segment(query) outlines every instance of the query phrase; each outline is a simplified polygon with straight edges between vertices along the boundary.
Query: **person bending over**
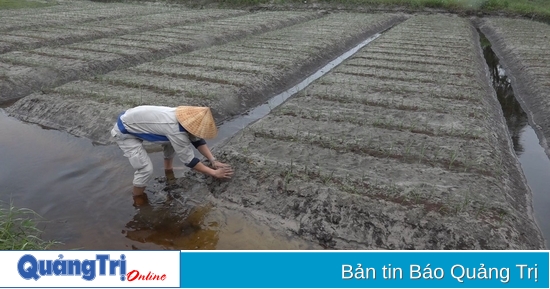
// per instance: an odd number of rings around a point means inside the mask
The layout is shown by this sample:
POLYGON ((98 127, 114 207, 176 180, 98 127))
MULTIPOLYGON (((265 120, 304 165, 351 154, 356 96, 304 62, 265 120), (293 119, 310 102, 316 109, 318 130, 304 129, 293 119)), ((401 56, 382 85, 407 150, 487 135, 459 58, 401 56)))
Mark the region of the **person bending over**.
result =
POLYGON ((176 153, 186 166, 206 175, 221 179, 229 179, 233 174, 232 167, 216 160, 208 147, 205 140, 215 138, 217 134, 217 129, 209 107, 182 106, 172 107, 144 105, 132 108, 120 114, 111 131, 111 135, 123 152, 135 170, 133 182, 133 191, 134 205, 139 206, 148 203, 145 189, 153 174, 153 167, 150 159, 143 145, 143 140, 162 144, 164 155, 164 167, 167 179, 174 179, 173 166, 172 168, 173 158, 176 153), (202 164, 199 159, 195 157, 192 145, 211 163, 211 168, 202 164))

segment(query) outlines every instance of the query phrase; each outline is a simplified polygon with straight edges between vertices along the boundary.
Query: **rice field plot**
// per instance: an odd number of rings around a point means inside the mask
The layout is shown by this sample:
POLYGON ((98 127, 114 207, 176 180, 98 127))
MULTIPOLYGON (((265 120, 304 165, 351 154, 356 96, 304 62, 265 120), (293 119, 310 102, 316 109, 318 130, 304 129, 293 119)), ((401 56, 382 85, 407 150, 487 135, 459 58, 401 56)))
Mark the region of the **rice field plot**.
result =
MULTIPOLYGON (((108 143, 109 131, 119 111, 138 105, 145 104, 173 106, 182 105, 203 105, 211 107, 218 121, 242 112, 264 101, 279 90, 289 86, 347 49, 352 42, 360 42, 365 37, 388 27, 397 21, 403 21, 402 16, 391 14, 370 15, 360 14, 337 13, 328 16, 249 38, 144 64, 77 82, 71 82, 41 94, 33 94, 17 102, 7 109, 11 114, 25 120, 63 129, 80 136, 85 136, 101 143, 108 143)), ((229 29, 220 27, 226 33, 229 29)), ((258 14, 263 20, 267 17, 258 14)))
POLYGON ((68 12, 83 11, 98 6, 98 4, 91 1, 68 1, 64 2, 58 2, 54 5, 38 8, 34 7, 13 9, 0 9, 0 17, 8 17, 28 15, 32 15, 52 13, 63 12, 68 12))
POLYGON ((487 77, 477 33, 467 20, 456 17, 434 16, 416 16, 393 28, 326 75, 255 123, 236 135, 217 151, 217 156, 235 167, 235 176, 228 182, 211 182, 209 188, 215 197, 245 210, 259 211, 273 215, 271 226, 287 229, 306 239, 314 241, 328 248, 347 249, 540 249, 544 247, 543 240, 531 214, 530 192, 522 177, 496 97, 487 77))
POLYGON ((494 18, 487 18, 479 23, 481 31, 485 34, 492 44, 492 48, 500 59, 500 63, 504 66, 514 88, 514 92, 532 121, 540 137, 545 139, 541 142, 545 147, 546 152, 550 155, 548 144, 550 137, 550 25, 533 21, 518 19, 494 18))
POLYGON ((39 27, 63 25, 81 23, 122 17, 135 16, 164 12, 170 9, 160 6, 113 3, 99 3, 78 1, 68 5, 61 5, 56 9, 34 9, 34 13, 21 13, 21 14, 5 12, 1 14, 0 21, 0 31, 5 32, 13 30, 34 27, 39 27), (72 5, 78 6, 78 8, 72 8, 72 5))
POLYGON ((150 11, 154 14, 140 15, 133 15, 104 20, 100 19, 96 21, 83 23, 70 23, 58 26, 50 26, 27 28, 4 32, 0 44, 0 53, 4 53, 15 50, 21 50, 38 48, 44 46, 54 46, 115 36, 157 30, 163 28, 171 27, 228 17, 242 15, 249 12, 237 10, 221 10, 217 9, 201 10, 186 10, 178 8, 173 8, 169 10, 165 8, 162 13, 155 13, 159 11, 150 11))
POLYGON ((14 51, 0 55, 0 61, 7 69, 0 74, 0 102, 19 98, 38 90, 54 87, 75 80, 167 57, 214 45, 236 40, 244 37, 277 29, 323 16, 317 12, 259 12, 228 18, 161 29, 134 34, 100 39, 54 47, 45 47, 23 51, 14 51), (19 74, 19 66, 33 67, 30 73, 23 75, 19 74))

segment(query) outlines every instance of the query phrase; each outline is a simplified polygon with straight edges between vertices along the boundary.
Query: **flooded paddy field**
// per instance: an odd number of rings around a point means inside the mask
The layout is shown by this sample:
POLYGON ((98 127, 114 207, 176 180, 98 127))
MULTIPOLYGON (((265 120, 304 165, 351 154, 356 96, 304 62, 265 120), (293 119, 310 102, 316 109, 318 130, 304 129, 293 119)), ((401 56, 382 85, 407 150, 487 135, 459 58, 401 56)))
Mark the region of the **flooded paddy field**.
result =
MULTIPOLYGON (((0 201, 13 200, 16 206, 32 208, 49 220, 45 236, 63 242, 62 248, 111 249, 542 249, 545 242, 533 217, 531 193, 516 154, 483 57, 478 34, 468 19, 439 15, 372 14, 313 11, 252 12, 236 10, 186 10, 179 7, 117 5, 123 13, 118 15, 114 8, 104 17, 72 17, 84 12, 72 6, 44 8, 43 26, 16 26, 32 15, 25 10, 0 12, 18 20, 1 22, 0 30, 9 37, 0 39, 0 102, 6 111, 0 115, 0 148, 3 152, 0 201), (166 185, 162 176, 162 154, 150 149, 156 178, 147 189, 152 206, 136 209, 130 204, 132 169, 116 145, 110 144, 109 132, 119 112, 137 105, 204 105, 212 107, 216 120, 221 124, 220 138, 210 142, 215 154, 235 167, 235 178, 221 183, 188 171, 176 160, 177 185, 166 185), (276 108, 268 101, 270 114, 247 126, 256 115, 252 109, 313 74, 346 51, 361 42, 363 48, 329 72, 276 108), (52 13, 67 15, 64 24, 49 20, 52 13), (24 124, 17 119, 40 125, 24 124)), ((82 2, 99 12, 106 6, 82 2)))

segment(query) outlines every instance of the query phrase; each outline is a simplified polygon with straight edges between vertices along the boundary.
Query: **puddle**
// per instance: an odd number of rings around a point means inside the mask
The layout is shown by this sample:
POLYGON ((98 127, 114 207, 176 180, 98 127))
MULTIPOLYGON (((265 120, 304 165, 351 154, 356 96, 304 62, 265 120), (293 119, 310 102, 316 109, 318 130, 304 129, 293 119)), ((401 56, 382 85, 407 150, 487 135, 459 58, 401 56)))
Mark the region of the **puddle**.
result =
MULTIPOLYGON (((41 226, 45 232, 42 238, 63 242, 53 249, 119 250, 194 249, 281 249, 285 250, 300 249, 320 249, 319 246, 273 232, 270 228, 255 222, 253 217, 231 210, 202 205, 185 212, 171 208, 175 202, 155 203, 145 208, 133 208, 131 194, 133 170, 116 145, 106 146, 95 146, 87 139, 75 137, 67 133, 21 122, 9 116, 0 107, 0 148, 2 163, 0 167, 0 201, 11 202, 17 207, 32 209, 49 221, 41 226)), ((381 35, 376 34, 340 56, 298 84, 245 114, 223 124, 216 139, 208 143, 212 147, 219 145, 244 127, 264 116, 276 107, 381 35)), ((164 175, 162 153, 153 149, 150 154, 154 167, 154 176, 164 175)), ((176 177, 181 177, 185 169, 176 157, 174 164, 176 177)))
POLYGON ((491 79, 499 101, 500 102, 513 143, 515 152, 519 159, 525 176, 533 194, 533 205, 536 220, 546 240, 546 247, 550 249, 550 222, 546 221, 550 219, 550 194, 547 188, 550 188, 550 178, 547 177, 550 173, 550 160, 541 146, 537 135, 532 127, 529 123, 527 115, 515 97, 510 80, 507 76, 505 71, 499 63, 499 59, 491 49, 491 45, 487 38, 478 30, 485 59, 491 71, 491 79))

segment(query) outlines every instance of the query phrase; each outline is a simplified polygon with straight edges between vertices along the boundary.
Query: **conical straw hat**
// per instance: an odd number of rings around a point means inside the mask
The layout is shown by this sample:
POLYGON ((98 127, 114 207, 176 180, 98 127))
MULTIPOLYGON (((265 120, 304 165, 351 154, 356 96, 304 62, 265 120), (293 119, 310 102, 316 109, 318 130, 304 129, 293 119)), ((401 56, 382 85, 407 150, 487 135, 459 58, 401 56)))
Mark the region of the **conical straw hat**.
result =
POLYGON ((186 130, 193 135, 205 139, 210 139, 215 138, 217 134, 217 130, 215 122, 209 107, 181 106, 177 107, 175 112, 177 120, 183 127, 186 130))

